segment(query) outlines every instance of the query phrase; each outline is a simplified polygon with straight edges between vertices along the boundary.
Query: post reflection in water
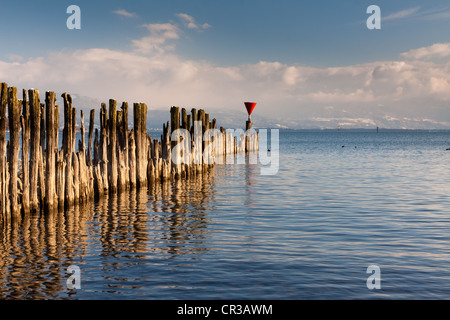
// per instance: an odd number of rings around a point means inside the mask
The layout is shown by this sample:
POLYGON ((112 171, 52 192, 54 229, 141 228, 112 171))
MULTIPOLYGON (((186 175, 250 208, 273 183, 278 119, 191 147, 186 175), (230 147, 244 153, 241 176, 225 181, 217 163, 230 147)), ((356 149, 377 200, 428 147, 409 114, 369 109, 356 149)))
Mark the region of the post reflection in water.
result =
POLYGON ((246 193, 247 197, 245 203, 249 210, 252 210, 255 206, 256 201, 254 191, 255 187, 254 186, 257 182, 256 177, 259 173, 259 166, 255 163, 257 163, 258 156, 256 152, 250 152, 246 154, 245 171, 246 193))
POLYGON ((13 222, 2 224, 0 231, 0 298, 5 299, 51 299, 57 297, 57 293, 65 289, 66 270, 68 266, 79 261, 84 251, 87 247, 85 225, 90 218, 89 214, 92 210, 92 206, 87 205, 82 207, 74 207, 64 212, 53 211, 42 214, 29 215, 13 222))
POLYGON ((214 192, 214 173, 207 172, 195 179, 158 183, 137 190, 133 189, 114 195, 108 195, 94 202, 73 207, 65 211, 42 212, 38 214, 24 216, 18 220, 5 222, 0 226, 0 299, 66 299, 78 293, 67 289, 66 282, 69 276, 66 269, 71 265, 79 265, 82 271, 82 286, 92 283, 95 291, 112 290, 116 282, 107 284, 112 280, 120 280, 120 275, 115 271, 129 264, 144 264, 147 258, 156 256, 160 258, 169 259, 181 254, 197 255, 208 250, 204 242, 208 235, 208 219, 205 215, 206 208, 213 206, 214 192))
POLYGON ((148 211, 154 212, 153 226, 161 232, 161 239, 165 245, 157 249, 166 251, 169 255, 184 254, 193 254, 208 250, 202 244, 207 234, 207 224, 208 220, 205 214, 206 208, 211 205, 214 194, 214 175, 210 174, 206 174, 199 178, 191 181, 175 181, 171 184, 162 184, 162 190, 158 190, 159 185, 152 189, 150 193, 151 197, 155 197, 149 202, 151 206, 148 211), (184 244, 195 242, 196 246, 187 246, 184 244))

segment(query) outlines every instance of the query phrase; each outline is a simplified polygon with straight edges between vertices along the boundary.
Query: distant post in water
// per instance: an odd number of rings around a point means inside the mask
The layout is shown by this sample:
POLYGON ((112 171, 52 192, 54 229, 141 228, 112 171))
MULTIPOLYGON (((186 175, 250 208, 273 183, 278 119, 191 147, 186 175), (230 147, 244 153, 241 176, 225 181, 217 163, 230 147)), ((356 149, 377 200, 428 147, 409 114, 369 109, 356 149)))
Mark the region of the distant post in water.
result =
MULTIPOLYGON (((250 130, 252 126, 251 115, 256 106, 257 103, 255 102, 244 102, 246 108, 248 113, 248 119, 246 123, 246 133, 250 133, 249 129, 250 130)), ((249 135, 246 135, 245 138, 245 152, 248 152, 250 149, 250 139, 249 135)))

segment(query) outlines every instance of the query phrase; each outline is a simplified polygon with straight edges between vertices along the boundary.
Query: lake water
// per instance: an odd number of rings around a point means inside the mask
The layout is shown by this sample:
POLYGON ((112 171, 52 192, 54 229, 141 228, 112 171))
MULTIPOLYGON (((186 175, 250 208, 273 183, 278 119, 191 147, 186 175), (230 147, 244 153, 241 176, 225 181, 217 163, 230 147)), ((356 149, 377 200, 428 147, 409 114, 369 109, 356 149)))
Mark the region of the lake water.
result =
POLYGON ((401 131, 397 132, 343 131, 280 131, 280 168, 275 176, 261 176, 259 164, 220 165, 215 167, 213 174, 189 181, 162 184, 113 196, 63 212, 30 216, 12 225, 3 226, 0 230, 0 299, 330 299, 450 299, 450 150, 450 132, 401 131), (66 285, 69 265, 79 266, 81 273, 81 289, 68 289, 66 285), (381 288, 369 290, 366 284, 370 265, 379 266, 381 273, 381 288))

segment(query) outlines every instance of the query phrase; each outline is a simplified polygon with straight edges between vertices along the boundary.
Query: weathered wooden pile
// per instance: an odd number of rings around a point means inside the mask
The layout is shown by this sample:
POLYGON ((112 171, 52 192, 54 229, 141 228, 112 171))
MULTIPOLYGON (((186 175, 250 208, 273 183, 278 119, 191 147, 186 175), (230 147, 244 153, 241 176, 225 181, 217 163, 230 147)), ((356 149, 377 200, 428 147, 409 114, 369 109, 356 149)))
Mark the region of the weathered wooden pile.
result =
MULTIPOLYGON (((20 214, 46 209, 62 208, 75 204, 85 202, 108 193, 116 193, 127 189, 171 179, 187 179, 213 167, 215 163, 222 163, 225 155, 258 150, 258 134, 255 130, 251 135, 236 136, 222 127, 218 130, 208 131, 208 129, 217 129, 216 119, 210 121, 209 116, 203 109, 192 109, 190 114, 178 107, 171 107, 171 120, 164 124, 161 139, 153 139, 147 132, 147 105, 143 103, 133 103, 133 128, 128 128, 128 102, 122 102, 121 110, 117 110, 117 103, 114 99, 109 100, 109 108, 102 102, 100 110, 100 128, 94 130, 95 110, 91 110, 90 114, 87 145, 85 139, 84 114, 81 110, 81 120, 79 128, 81 135, 76 152, 76 110, 73 106, 71 96, 65 92, 62 96, 64 104, 63 115, 62 146, 59 150, 60 107, 56 104, 56 96, 54 92, 45 92, 45 103, 40 102, 39 90, 23 90, 23 100, 18 100, 17 89, 1 82, 0 89, 0 218, 14 217, 20 214), (6 121, 9 125, 9 141, 6 134, 6 121)), ((252 124, 247 122, 247 130, 252 124)))

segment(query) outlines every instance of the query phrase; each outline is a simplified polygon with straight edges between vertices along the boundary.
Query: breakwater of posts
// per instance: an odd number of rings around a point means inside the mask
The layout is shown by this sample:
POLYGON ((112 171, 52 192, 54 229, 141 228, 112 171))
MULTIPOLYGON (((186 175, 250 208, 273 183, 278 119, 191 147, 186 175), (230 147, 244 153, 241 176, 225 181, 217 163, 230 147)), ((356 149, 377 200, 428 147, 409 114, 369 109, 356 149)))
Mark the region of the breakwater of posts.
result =
POLYGON ((171 107, 170 120, 163 124, 163 130, 159 140, 154 138, 147 133, 147 105, 143 103, 133 103, 133 127, 129 128, 129 105, 124 101, 118 111, 117 100, 110 99, 108 107, 102 102, 99 112, 100 128, 95 128, 95 109, 89 111, 89 128, 85 128, 84 113, 80 109, 80 122, 77 128, 77 113, 69 93, 62 94, 63 107, 56 106, 56 93, 46 91, 43 104, 38 89, 22 90, 22 100, 18 99, 17 89, 1 82, 0 87, 0 220, 6 220, 31 212, 59 209, 100 198, 106 193, 117 193, 125 190, 176 179, 190 179, 211 170, 216 163, 225 163, 226 156, 258 150, 258 132, 251 129, 251 120, 247 121, 245 132, 229 131, 217 126, 216 119, 211 120, 205 110, 193 108, 189 114, 185 108, 171 107), (63 112, 63 131, 60 130, 60 112, 63 112), (76 141, 77 129, 81 135, 81 140, 76 141), (59 149, 59 137, 62 133, 62 145, 59 149), (9 140, 6 134, 8 124, 9 140))

